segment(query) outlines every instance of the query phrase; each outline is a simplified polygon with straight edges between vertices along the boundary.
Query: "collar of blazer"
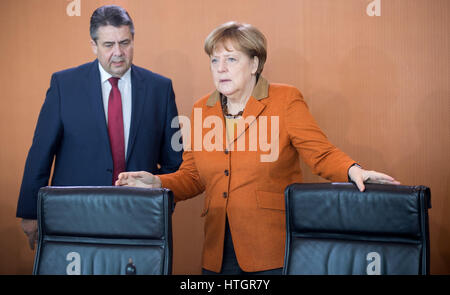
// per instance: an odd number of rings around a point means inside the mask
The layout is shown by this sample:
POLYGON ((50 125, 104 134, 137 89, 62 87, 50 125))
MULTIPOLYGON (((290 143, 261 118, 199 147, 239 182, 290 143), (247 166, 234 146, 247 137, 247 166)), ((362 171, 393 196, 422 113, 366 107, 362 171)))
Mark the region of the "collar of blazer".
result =
MULTIPOLYGON (((265 108, 265 104, 260 102, 263 99, 268 97, 269 84, 267 80, 261 76, 260 76, 257 82, 250 98, 244 110, 242 117, 246 118, 249 116, 255 116, 252 120, 245 125, 245 129, 241 132, 235 135, 234 139, 229 141, 227 147, 226 132, 223 133, 223 139, 224 149, 229 149, 232 144, 241 136, 247 131, 249 127, 256 119, 262 112, 265 108)), ((221 118, 224 124, 225 124, 220 103, 220 94, 216 89, 209 97, 206 103, 206 105, 210 108, 203 113, 204 117, 211 115, 215 115, 221 118)))
MULTIPOLYGON (((268 97, 268 93, 269 85, 268 81, 262 76, 260 76, 253 90, 252 95, 256 100, 260 100, 264 98, 268 97)), ((221 94, 216 89, 209 97, 206 104, 207 106, 212 107, 216 104, 216 102, 220 100, 220 96, 221 94)))

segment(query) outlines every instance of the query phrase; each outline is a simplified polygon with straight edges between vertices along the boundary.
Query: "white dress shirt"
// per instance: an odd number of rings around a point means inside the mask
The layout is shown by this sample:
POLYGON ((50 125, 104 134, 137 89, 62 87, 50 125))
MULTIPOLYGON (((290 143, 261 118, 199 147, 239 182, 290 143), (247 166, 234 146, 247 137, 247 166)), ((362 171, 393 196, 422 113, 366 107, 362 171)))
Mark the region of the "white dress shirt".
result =
MULTIPOLYGON (((118 83, 118 87, 121 94, 124 129, 125 156, 126 157, 127 153, 129 136, 130 130, 131 119, 132 101, 132 95, 131 72, 131 66, 130 69, 119 79, 118 83)), ((108 79, 113 76, 104 70, 100 63, 98 62, 101 79, 102 93, 103 99, 104 111, 106 118, 106 122, 108 122, 108 105, 110 92, 112 87, 108 79)))

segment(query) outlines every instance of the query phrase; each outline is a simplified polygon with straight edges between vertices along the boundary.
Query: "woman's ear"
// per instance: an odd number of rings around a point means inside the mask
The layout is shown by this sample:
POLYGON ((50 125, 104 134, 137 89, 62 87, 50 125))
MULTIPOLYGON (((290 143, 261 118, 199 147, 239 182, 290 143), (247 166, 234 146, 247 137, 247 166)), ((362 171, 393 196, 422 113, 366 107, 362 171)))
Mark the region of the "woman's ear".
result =
POLYGON ((259 58, 256 56, 254 56, 252 62, 252 74, 256 74, 258 69, 259 63, 259 58))

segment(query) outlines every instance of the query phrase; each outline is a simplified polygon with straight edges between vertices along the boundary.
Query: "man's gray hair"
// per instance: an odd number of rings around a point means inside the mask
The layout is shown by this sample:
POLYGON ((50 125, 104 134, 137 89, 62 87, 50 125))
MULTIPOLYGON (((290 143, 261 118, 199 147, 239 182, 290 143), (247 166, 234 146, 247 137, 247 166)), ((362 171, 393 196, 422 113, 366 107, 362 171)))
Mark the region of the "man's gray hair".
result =
POLYGON ((90 35, 92 39, 96 42, 98 37, 97 32, 99 27, 104 26, 111 25, 115 27, 119 27, 124 25, 129 26, 132 35, 134 38, 134 27, 133 22, 126 10, 119 6, 113 5, 107 5, 98 8, 94 11, 91 17, 90 22, 90 35))

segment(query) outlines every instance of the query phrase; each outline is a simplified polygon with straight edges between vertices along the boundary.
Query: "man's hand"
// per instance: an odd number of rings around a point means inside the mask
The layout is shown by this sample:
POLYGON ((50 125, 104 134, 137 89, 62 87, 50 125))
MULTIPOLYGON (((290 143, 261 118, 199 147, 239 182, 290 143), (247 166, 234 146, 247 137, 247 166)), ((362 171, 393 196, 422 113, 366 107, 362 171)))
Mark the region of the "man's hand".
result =
POLYGON ((28 239, 29 245, 31 250, 34 250, 35 246, 35 242, 37 241, 38 237, 38 235, 37 220, 33 219, 22 219, 21 224, 22 229, 26 235, 28 239))
POLYGON ((364 183, 369 183, 390 184, 399 185, 400 183, 392 177, 386 174, 374 171, 365 170, 357 166, 353 166, 349 169, 348 174, 350 178, 357 186, 362 193, 365 189, 364 183))
POLYGON ((118 179, 115 183, 116 186, 127 186, 147 188, 161 188, 161 181, 159 177, 145 171, 141 171, 137 172, 124 172, 119 174, 118 179))

